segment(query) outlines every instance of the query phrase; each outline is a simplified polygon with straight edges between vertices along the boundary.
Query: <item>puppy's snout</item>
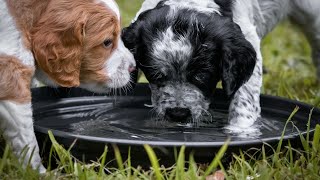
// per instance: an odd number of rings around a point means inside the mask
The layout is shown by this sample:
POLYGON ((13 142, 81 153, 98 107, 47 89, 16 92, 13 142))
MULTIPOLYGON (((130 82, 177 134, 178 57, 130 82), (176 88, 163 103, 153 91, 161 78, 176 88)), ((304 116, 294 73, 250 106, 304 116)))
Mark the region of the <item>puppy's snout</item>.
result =
POLYGON ((128 70, 130 73, 134 71, 135 71, 136 68, 134 64, 130 64, 128 68, 128 70))
POLYGON ((169 119, 167 120, 182 122, 186 121, 191 115, 191 113, 190 109, 186 108, 183 108, 177 107, 175 108, 170 108, 166 109, 166 117, 169 119))

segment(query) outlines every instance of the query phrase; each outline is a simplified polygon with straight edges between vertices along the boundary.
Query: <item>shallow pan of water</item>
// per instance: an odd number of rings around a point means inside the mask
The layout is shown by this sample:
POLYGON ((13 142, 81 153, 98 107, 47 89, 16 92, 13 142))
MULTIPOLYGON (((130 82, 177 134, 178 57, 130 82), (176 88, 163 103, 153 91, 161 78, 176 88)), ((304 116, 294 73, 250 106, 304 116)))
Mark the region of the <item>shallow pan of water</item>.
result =
POLYGON ((315 126, 320 123, 320 110, 299 102, 271 96, 261 95, 262 116, 254 125, 255 130, 248 133, 235 133, 231 132, 225 128, 228 124, 227 120, 228 108, 229 102, 221 90, 217 90, 212 98, 215 99, 210 107, 210 111, 212 118, 210 121, 204 121, 196 124, 162 121, 155 119, 151 108, 146 104, 150 104, 150 92, 147 84, 138 84, 133 92, 127 93, 123 92, 116 96, 96 94, 78 88, 68 89, 54 89, 45 87, 32 89, 35 126, 35 130, 39 141, 43 141, 47 136, 48 130, 51 130, 59 142, 68 148, 76 138, 77 140, 73 150, 75 156, 88 159, 95 159, 101 155, 105 145, 116 144, 120 147, 121 153, 126 154, 129 146, 132 146, 131 150, 135 157, 141 160, 145 157, 142 145, 147 144, 152 145, 160 154, 163 160, 169 159, 172 160, 173 153, 173 149, 182 145, 186 146, 189 152, 193 151, 196 157, 200 157, 205 159, 214 156, 214 152, 222 146, 228 137, 231 141, 229 147, 235 150, 242 148, 259 147, 263 143, 274 144, 280 139, 286 122, 295 107, 299 106, 299 111, 295 114, 285 130, 284 139, 293 141, 299 138, 297 127, 302 134, 306 133, 309 116, 311 117, 310 123, 311 135, 314 130, 315 126), (313 108, 311 116, 309 115, 313 108))

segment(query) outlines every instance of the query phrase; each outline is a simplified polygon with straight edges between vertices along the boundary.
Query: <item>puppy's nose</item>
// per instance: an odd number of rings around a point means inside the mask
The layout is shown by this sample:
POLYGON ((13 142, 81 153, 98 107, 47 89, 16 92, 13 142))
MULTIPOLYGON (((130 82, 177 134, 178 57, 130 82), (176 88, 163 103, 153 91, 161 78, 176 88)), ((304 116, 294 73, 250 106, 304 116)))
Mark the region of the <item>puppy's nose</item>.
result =
POLYGON ((186 108, 183 108, 178 107, 174 108, 167 108, 166 111, 166 116, 169 120, 181 122, 188 120, 186 119, 191 116, 191 112, 190 109, 186 108))
POLYGON ((135 65, 131 64, 130 64, 128 68, 128 71, 131 73, 132 72, 136 69, 135 65))

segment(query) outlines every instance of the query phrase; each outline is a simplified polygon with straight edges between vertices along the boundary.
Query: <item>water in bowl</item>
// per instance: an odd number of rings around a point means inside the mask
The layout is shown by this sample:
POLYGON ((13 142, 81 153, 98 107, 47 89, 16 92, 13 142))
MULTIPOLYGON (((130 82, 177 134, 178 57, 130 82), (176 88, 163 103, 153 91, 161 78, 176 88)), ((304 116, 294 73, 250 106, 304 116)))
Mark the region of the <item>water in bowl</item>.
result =
MULTIPOLYGON (((223 142, 227 137, 231 137, 231 141, 241 141, 251 139, 269 138, 282 136, 281 135, 288 117, 284 116, 272 117, 270 113, 262 111, 262 117, 250 128, 246 128, 242 133, 235 133, 230 131, 225 128, 228 124, 227 115, 227 109, 211 109, 210 112, 213 118, 209 121, 203 121, 196 124, 190 123, 181 123, 159 120, 156 119, 152 109, 145 104, 151 103, 148 97, 119 97, 116 99, 109 97, 84 97, 61 99, 62 106, 58 106, 50 107, 40 113, 34 114, 38 126, 44 127, 74 134, 106 138, 113 138, 130 140, 161 141, 203 142, 223 142)), ((289 123, 285 131, 285 135, 292 135, 298 133, 293 125, 294 123, 303 132, 306 128, 306 124, 297 121, 293 118, 292 123, 289 123)))

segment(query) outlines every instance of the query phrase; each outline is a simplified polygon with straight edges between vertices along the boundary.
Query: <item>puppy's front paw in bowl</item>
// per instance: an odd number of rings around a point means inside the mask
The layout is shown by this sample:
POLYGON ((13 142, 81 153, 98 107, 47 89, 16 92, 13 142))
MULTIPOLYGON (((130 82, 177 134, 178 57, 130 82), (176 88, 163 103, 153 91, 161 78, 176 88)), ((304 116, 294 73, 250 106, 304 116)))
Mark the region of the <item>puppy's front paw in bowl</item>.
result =
POLYGON ((251 96, 246 94, 242 95, 244 93, 237 93, 234 97, 230 104, 229 109, 229 124, 235 126, 241 127, 242 128, 246 128, 252 126, 256 120, 260 117, 261 109, 259 101, 259 96, 258 94, 256 98, 254 97, 256 96, 252 95, 251 96))
POLYGON ((258 119, 256 118, 255 118, 251 115, 247 116, 237 116, 230 119, 229 120, 229 125, 245 129, 252 126, 255 122, 258 119))
POLYGON ((224 132, 228 134, 231 134, 233 136, 237 136, 235 137, 241 138, 252 139, 259 138, 262 134, 260 130, 259 126, 253 125, 249 127, 245 128, 229 124, 229 125, 224 128, 224 132))
POLYGON ((229 108, 229 125, 225 127, 227 133, 236 134, 237 136, 244 137, 250 136, 255 137, 259 136, 262 133, 259 131, 259 127, 255 125, 255 123, 260 116, 261 108, 260 109, 260 104, 256 102, 254 103, 251 102, 243 98, 235 96, 235 97, 232 101, 229 108))
POLYGON ((245 138, 256 138, 260 136, 262 134, 260 130, 259 125, 256 124, 258 123, 254 123, 258 120, 254 119, 247 119, 244 117, 237 117, 239 118, 234 118, 230 120, 228 125, 224 128, 226 133, 229 134, 231 134, 238 137, 245 138))

